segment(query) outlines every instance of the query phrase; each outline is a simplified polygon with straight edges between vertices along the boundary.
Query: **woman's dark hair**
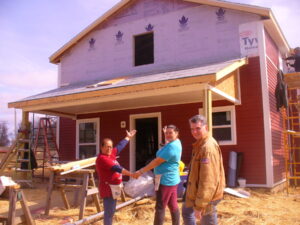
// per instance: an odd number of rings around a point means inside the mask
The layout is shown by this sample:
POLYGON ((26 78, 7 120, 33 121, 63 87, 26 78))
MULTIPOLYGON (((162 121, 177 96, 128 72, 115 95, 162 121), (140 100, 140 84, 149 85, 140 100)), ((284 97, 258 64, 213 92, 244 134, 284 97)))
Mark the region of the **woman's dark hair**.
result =
POLYGON ((170 128, 177 132, 179 132, 179 130, 175 125, 171 124, 169 125, 167 125, 166 128, 170 128))

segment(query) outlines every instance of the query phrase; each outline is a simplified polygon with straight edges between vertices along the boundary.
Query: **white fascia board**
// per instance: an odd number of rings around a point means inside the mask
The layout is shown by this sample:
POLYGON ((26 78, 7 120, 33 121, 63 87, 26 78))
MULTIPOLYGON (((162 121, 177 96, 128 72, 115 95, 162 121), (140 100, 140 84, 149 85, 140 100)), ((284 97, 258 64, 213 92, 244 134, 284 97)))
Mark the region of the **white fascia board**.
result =
POLYGON ((270 188, 274 186, 273 162, 272 145, 271 121, 270 114, 269 94, 268 87, 269 87, 268 82, 268 76, 267 63, 266 58, 267 60, 266 52, 265 33, 264 26, 263 22, 257 22, 257 31, 259 47, 260 68, 261 80, 263 111, 264 134, 265 146, 265 156, 266 178, 266 186, 270 188))

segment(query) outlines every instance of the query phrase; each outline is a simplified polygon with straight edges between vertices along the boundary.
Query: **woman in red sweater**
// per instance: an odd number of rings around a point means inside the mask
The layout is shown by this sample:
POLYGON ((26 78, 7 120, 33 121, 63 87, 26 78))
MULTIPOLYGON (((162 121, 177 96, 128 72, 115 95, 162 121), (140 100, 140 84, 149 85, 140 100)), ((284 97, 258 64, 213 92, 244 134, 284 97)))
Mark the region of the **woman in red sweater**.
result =
POLYGON ((113 148, 113 143, 111 139, 107 138, 103 139, 101 146, 101 152, 98 156, 96 160, 96 168, 99 179, 99 189, 101 198, 103 198, 104 210, 104 225, 111 225, 116 206, 117 199, 114 198, 111 188, 112 186, 117 187, 122 184, 122 175, 132 176, 131 172, 122 167, 117 161, 116 158, 128 143, 131 138, 136 134, 136 130, 129 131, 131 132, 126 131, 126 137, 119 142, 117 146, 113 148))

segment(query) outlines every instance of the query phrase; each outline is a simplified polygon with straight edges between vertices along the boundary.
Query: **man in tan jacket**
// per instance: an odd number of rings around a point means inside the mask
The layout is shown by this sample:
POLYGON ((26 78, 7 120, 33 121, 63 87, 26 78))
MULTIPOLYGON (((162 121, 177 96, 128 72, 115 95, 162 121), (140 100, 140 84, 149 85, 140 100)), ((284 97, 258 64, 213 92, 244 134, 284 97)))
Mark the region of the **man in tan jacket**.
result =
POLYGON ((193 145, 192 157, 189 170, 188 180, 185 201, 182 208, 182 216, 184 221, 184 225, 196 225, 196 221, 195 218, 201 220, 201 225, 217 225, 217 216, 216 205, 220 202, 223 197, 223 191, 225 187, 225 179, 222 156, 219 146, 215 140, 208 131, 206 119, 201 115, 197 115, 189 119, 192 136, 197 140, 193 145))

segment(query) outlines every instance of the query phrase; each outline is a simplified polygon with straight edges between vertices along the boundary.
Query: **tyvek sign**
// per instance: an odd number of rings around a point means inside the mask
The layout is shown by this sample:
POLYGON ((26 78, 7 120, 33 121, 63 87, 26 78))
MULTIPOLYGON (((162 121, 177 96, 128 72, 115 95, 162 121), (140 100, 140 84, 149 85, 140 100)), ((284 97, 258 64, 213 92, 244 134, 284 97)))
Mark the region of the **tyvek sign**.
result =
POLYGON ((239 32, 240 46, 241 56, 243 57, 247 56, 249 57, 254 56, 258 56, 258 47, 257 28, 257 24, 256 22, 252 22, 250 23, 240 24, 239 27, 239 32))

